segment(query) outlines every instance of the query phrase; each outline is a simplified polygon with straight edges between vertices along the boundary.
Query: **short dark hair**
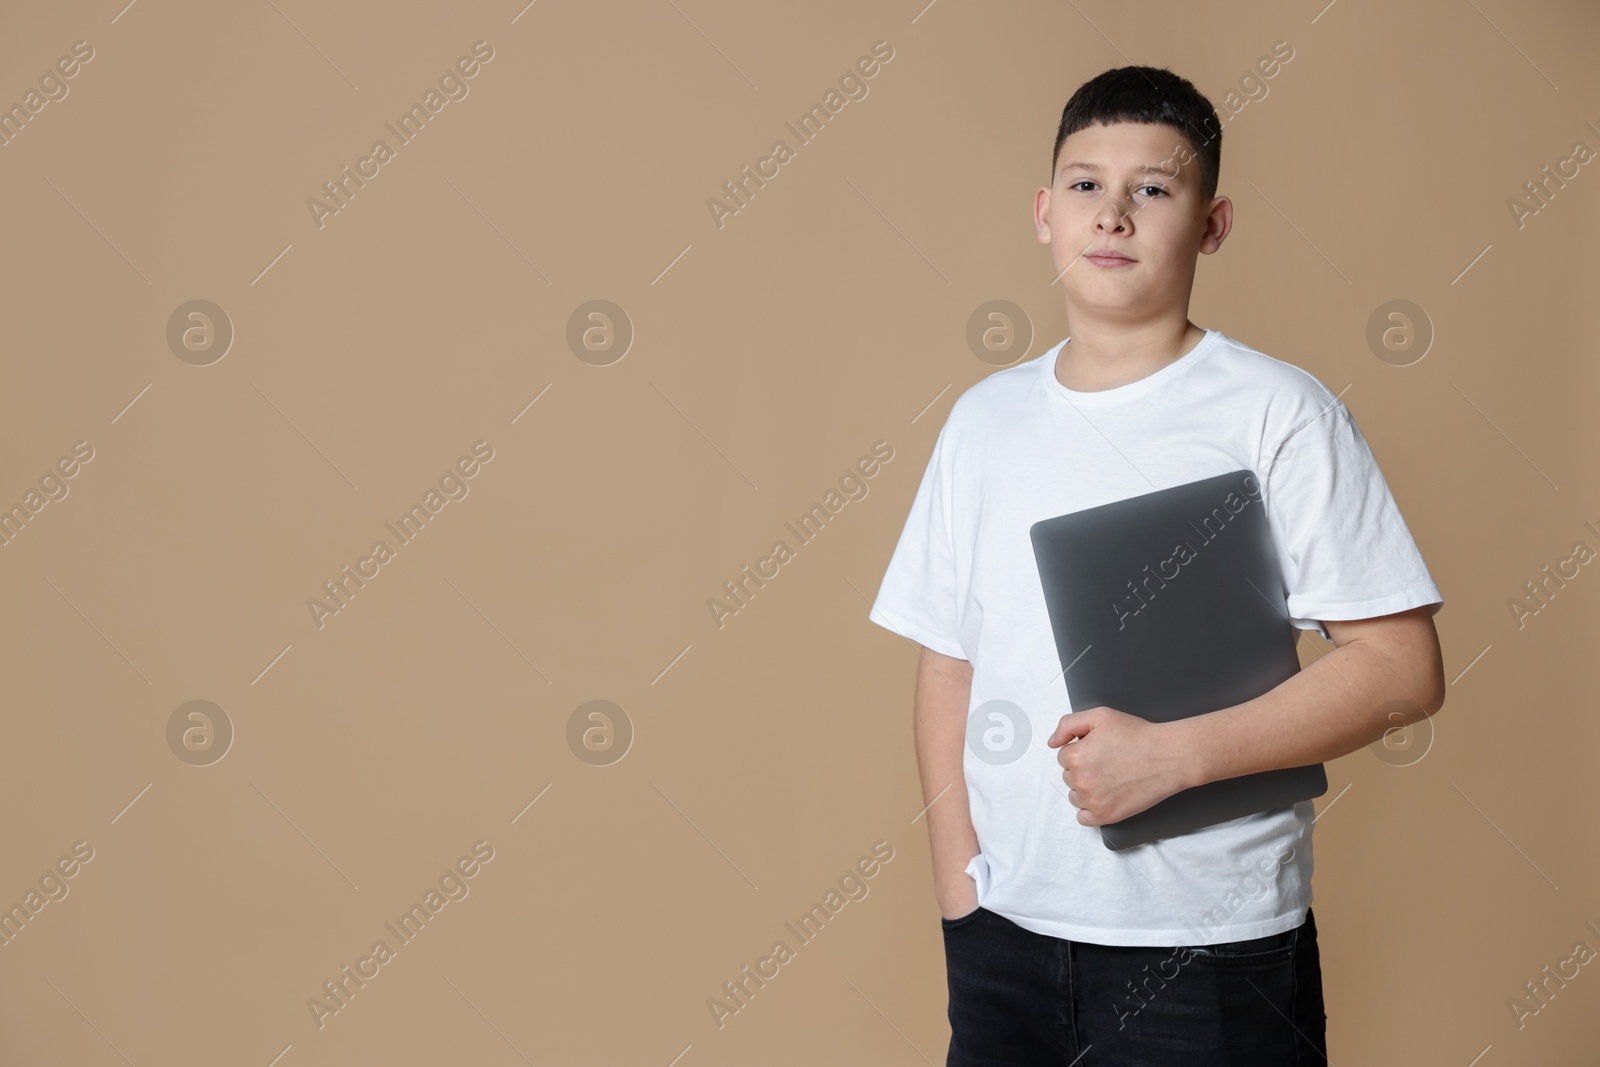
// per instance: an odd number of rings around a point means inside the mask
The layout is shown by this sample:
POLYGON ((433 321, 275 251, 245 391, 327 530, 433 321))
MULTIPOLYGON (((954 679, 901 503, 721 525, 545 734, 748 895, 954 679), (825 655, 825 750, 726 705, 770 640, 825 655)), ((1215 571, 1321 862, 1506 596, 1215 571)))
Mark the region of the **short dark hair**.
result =
POLYGON ((1160 124, 1175 128, 1188 140, 1198 163, 1202 198, 1208 200, 1216 194, 1220 170, 1222 125, 1212 104, 1191 82, 1167 69, 1143 66, 1126 66, 1107 70, 1082 84, 1074 93, 1063 110, 1052 156, 1051 177, 1052 185, 1061 147, 1069 135, 1087 127, 1117 123, 1160 124))

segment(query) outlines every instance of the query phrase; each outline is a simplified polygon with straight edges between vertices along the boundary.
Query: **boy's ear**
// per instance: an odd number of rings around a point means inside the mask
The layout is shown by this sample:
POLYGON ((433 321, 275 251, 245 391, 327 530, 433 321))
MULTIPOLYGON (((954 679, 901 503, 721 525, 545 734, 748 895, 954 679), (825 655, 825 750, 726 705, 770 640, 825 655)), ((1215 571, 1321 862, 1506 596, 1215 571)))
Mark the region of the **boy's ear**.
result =
POLYGON ((1201 244, 1199 250, 1203 254, 1212 254, 1220 248, 1231 228, 1233 216, 1233 207, 1231 201, 1227 196, 1214 196, 1207 215, 1201 244))
POLYGON ((1051 237, 1049 222, 1049 215, 1050 189, 1046 187, 1040 187, 1036 193, 1034 209, 1034 220, 1036 228, 1036 236, 1039 243, 1049 244, 1051 237))

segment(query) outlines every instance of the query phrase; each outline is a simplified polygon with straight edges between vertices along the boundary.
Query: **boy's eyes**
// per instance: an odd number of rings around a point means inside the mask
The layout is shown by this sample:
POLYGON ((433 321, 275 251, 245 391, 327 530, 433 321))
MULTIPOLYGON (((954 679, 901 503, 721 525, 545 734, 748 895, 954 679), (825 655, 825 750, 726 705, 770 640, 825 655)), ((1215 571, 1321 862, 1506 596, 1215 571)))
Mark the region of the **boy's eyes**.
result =
MULTIPOLYGON (((1144 192, 1157 197, 1168 195, 1166 190, 1158 185, 1147 184, 1139 187, 1137 191, 1144 192)), ((1086 186, 1094 187, 1098 184, 1091 180, 1085 179, 1071 184, 1068 188, 1076 190, 1086 186)))

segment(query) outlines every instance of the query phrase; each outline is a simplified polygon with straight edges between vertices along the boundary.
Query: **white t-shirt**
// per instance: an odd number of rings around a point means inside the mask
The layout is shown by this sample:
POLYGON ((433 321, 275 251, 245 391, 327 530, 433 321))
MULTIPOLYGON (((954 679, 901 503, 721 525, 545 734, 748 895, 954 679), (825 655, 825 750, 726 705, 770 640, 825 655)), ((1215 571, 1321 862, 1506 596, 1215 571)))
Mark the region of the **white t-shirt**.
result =
POLYGON ((983 739, 987 701, 1009 701, 1031 735, 1018 758, 994 763, 965 746, 964 773, 980 851, 969 866, 982 906, 1038 933, 1090 943, 1136 946, 1196 945, 1268 936, 1300 925, 1311 902, 1313 802, 1238 819, 1119 852, 1104 847, 1098 828, 1080 824, 1048 737, 1071 708, 1028 531, 1033 522, 1243 468, 1258 473, 1287 585, 1287 607, 1295 626, 1328 635, 1320 620, 1354 620, 1444 603, 1361 432, 1343 403, 1309 373, 1210 329, 1192 351, 1140 380, 1104 391, 1078 392, 1059 383, 1054 366, 1065 339, 1041 356, 987 376, 958 397, 940 433, 868 619, 942 654, 972 662, 968 739, 983 739))

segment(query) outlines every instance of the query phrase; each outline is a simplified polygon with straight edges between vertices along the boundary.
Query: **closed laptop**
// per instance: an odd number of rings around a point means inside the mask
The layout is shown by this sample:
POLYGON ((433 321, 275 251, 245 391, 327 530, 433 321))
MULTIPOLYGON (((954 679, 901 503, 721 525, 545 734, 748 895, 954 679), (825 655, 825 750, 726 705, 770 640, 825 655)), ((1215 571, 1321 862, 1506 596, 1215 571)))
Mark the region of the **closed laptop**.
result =
MULTIPOLYGON (((1040 521, 1029 528, 1042 588, 1073 712, 1105 705, 1158 723, 1228 708, 1264 694, 1299 671, 1296 629, 1289 620, 1286 589, 1258 476, 1243 469, 1040 521)), ((1100 827, 1105 846, 1119 850, 1310 799, 1327 792, 1327 778, 1321 763, 1216 780, 1178 793, 1127 819, 1100 827)))

